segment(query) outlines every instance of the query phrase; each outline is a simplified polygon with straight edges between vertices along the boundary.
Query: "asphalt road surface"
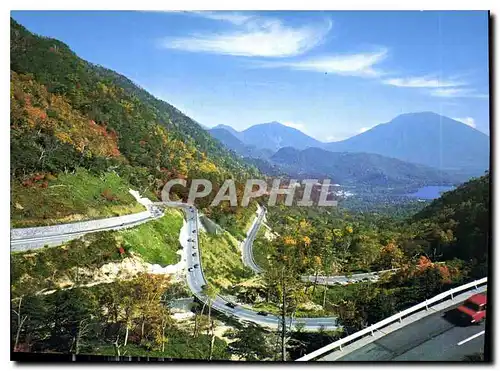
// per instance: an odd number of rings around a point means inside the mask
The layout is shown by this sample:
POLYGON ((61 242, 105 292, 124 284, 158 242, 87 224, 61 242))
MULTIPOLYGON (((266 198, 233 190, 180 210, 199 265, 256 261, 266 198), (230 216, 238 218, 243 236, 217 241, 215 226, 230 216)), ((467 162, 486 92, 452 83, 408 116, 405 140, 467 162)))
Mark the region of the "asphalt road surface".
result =
MULTIPOLYGON (((134 227, 153 220, 162 216, 163 214, 157 207, 149 206, 150 214, 141 219, 130 221, 124 221, 119 217, 102 219, 102 221, 107 220, 113 220, 112 224, 107 223, 105 226, 100 226, 88 228, 86 225, 88 221, 72 223, 73 224, 81 225, 84 228, 78 228, 77 231, 41 235, 32 237, 22 238, 11 238, 10 245, 12 251, 22 251, 42 248, 46 246, 57 246, 69 241, 76 239, 86 234, 109 230, 116 230, 134 227)), ((98 218, 94 223, 98 225, 100 220, 98 218)), ((46 228, 52 228, 55 226, 50 226, 46 228)), ((40 227, 42 230, 44 227, 40 227)))
POLYGON ((258 213, 259 213, 256 220, 253 224, 251 230, 244 242, 243 247, 243 261, 244 265, 250 268, 254 273, 259 274, 263 272, 263 269, 258 266, 255 262, 253 258, 253 243, 261 224, 266 212, 265 208, 259 207, 258 213))
MULTIPOLYGON (((191 291, 197 298, 206 303, 208 299, 202 292, 206 281, 203 274, 198 243, 198 217, 196 208, 185 205, 183 207, 186 212, 187 224, 189 235, 189 239, 186 251, 187 267, 187 281, 191 291), (199 266, 194 268, 195 263, 199 266), (192 253, 196 253, 195 257, 192 253)), ((228 301, 218 295, 212 302, 212 308, 224 314, 242 321, 251 322, 258 324, 265 327, 276 329, 279 325, 279 317, 269 314, 266 316, 260 315, 256 312, 246 308, 236 305, 234 309, 226 305, 228 301)), ((304 326, 304 330, 309 331, 317 331, 321 329, 328 330, 335 330, 337 326, 336 318, 330 317, 324 317, 320 318, 303 318, 287 319, 287 325, 298 326, 296 325, 304 326)))
MULTIPOLYGON (((381 338, 336 360, 337 361, 462 361, 465 356, 484 351, 485 333, 485 322, 479 325, 459 326, 442 317, 444 313, 457 307, 452 307, 423 318, 381 338)), ((328 361, 328 355, 320 360, 328 361)))

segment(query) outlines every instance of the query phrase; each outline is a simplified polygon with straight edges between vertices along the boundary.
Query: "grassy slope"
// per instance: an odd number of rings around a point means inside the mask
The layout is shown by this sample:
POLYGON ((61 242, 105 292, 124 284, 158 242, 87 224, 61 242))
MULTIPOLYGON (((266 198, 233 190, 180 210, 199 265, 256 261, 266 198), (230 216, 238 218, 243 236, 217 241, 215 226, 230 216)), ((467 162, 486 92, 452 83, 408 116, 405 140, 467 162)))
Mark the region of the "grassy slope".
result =
POLYGON ((220 289, 224 289, 245 280, 249 278, 252 274, 243 264, 237 240, 227 232, 217 235, 213 235, 201 232, 199 240, 202 257, 204 273, 208 281, 220 289))
POLYGON ((122 261, 118 248, 121 246, 126 250, 125 257, 131 252, 141 256, 148 263, 156 263, 163 266, 176 263, 179 259, 175 252, 180 248, 178 241, 179 232, 182 225, 182 213, 175 209, 167 210, 165 217, 125 231, 103 232, 89 234, 77 240, 71 241, 64 245, 37 250, 11 254, 11 283, 12 295, 16 296, 24 293, 57 288, 54 279, 62 277, 67 277, 73 281, 76 277, 76 267, 92 268, 96 269, 107 263, 122 261))
POLYGON ((136 202, 135 198, 129 193, 128 183, 114 173, 107 173, 100 176, 94 176, 84 169, 80 169, 74 173, 61 174, 56 178, 48 181, 48 186, 45 188, 35 185, 27 187, 16 181, 11 182, 11 226, 15 228, 50 225, 92 219, 109 217, 145 211, 144 207, 136 202), (103 196, 103 192, 107 193, 108 199, 103 196))
POLYGON ((142 224, 138 227, 120 232, 124 239, 124 247, 140 255, 147 262, 154 264, 159 264, 163 266, 176 263, 180 258, 176 253, 181 247, 178 241, 179 233, 183 223, 183 215, 181 211, 174 209, 166 209, 164 217, 154 221, 142 224))

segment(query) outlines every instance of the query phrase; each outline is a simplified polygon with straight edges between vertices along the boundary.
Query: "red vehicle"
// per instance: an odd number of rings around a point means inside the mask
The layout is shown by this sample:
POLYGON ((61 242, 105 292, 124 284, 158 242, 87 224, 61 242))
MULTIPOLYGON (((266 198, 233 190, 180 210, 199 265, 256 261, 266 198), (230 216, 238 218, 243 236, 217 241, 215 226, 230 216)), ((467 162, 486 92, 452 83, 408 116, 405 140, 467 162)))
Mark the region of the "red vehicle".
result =
POLYGON ((460 315, 460 318, 465 322, 472 324, 478 324, 485 320, 486 316, 487 296, 484 294, 475 294, 470 297, 460 306, 457 309, 460 315))

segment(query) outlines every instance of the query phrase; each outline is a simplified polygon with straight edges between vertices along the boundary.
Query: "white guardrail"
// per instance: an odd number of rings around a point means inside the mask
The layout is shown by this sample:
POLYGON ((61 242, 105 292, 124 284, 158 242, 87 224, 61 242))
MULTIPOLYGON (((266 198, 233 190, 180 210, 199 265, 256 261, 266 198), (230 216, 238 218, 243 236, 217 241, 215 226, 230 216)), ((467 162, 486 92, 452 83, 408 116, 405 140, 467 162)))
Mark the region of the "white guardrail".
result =
POLYGON ((326 346, 297 359, 296 361, 308 361, 318 357, 335 349, 338 348, 342 349, 342 345, 352 342, 369 334, 372 335, 374 331, 380 329, 397 321, 402 321, 402 318, 421 310, 424 308, 428 309, 429 305, 439 302, 448 297, 452 299, 454 294, 460 293, 474 287, 477 289, 480 286, 487 284, 487 277, 483 278, 455 288, 437 295, 434 297, 385 319, 364 329, 336 341, 326 346))

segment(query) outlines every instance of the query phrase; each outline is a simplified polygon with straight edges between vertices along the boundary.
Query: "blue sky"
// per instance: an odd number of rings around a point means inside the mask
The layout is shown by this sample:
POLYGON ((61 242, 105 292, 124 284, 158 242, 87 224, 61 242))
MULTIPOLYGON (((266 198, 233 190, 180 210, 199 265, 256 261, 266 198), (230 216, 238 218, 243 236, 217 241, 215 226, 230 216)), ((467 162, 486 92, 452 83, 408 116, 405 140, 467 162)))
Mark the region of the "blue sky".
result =
POLYGON ((395 12, 252 12, 12 12, 12 17, 33 32, 62 40, 83 58, 122 73, 156 96, 169 102, 203 125, 210 126, 225 124, 241 130, 255 124, 276 121, 295 127, 322 141, 341 140, 407 112, 432 111, 457 119, 489 134, 488 97, 488 12, 439 12, 433 11, 395 12))

